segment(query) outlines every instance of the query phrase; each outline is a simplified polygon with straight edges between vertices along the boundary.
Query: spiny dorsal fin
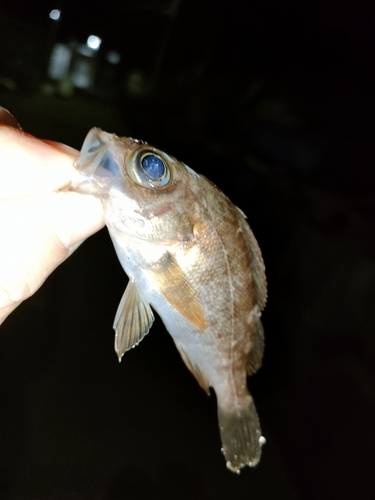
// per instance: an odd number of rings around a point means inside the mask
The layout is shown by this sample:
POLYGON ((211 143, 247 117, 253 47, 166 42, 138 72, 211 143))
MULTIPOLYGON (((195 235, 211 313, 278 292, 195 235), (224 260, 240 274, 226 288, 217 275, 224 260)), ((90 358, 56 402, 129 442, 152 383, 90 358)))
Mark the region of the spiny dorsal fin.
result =
POLYGON ((205 375, 199 368, 197 365, 192 362, 180 344, 176 342, 176 346, 185 364, 190 371, 195 377, 199 384, 206 393, 209 394, 209 383, 208 379, 205 375))
POLYGON ((154 320, 154 316, 149 304, 144 301, 139 294, 135 282, 130 280, 122 297, 118 307, 113 326, 116 332, 115 339, 115 350, 120 361, 125 352, 134 347, 141 341, 148 332, 154 320))
POLYGON ((191 323, 201 330, 205 330, 207 325, 204 312, 198 298, 192 289, 189 282, 172 255, 168 251, 161 263, 154 269, 147 270, 148 274, 152 274, 158 288, 161 293, 175 309, 191 323))

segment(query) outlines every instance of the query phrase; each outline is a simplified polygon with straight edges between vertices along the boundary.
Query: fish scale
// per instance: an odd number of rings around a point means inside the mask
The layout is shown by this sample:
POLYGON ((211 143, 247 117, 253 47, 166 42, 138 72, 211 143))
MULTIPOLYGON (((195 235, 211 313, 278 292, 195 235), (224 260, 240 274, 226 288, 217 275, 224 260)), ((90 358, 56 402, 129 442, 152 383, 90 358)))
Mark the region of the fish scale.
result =
POLYGON ((206 393, 211 386, 217 395, 219 427, 226 464, 231 471, 239 473, 243 467, 256 465, 260 459, 261 447, 264 443, 254 402, 248 390, 246 378, 261 366, 264 342, 260 314, 265 305, 267 292, 264 264, 259 247, 243 213, 211 182, 171 156, 143 142, 110 134, 94 127, 87 136, 75 165, 83 180, 72 188, 82 193, 94 194, 102 200, 106 223, 118 257, 130 280, 120 303, 115 319, 115 349, 120 360, 126 351, 138 344, 149 331, 154 318, 152 310, 156 311, 171 335, 184 362, 206 393))

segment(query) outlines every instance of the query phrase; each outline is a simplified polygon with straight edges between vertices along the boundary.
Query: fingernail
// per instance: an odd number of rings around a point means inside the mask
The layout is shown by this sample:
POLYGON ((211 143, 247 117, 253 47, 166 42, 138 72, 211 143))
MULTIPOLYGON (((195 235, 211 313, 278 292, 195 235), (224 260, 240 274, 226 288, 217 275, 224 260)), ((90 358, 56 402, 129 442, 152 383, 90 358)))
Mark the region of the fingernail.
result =
POLYGON ((12 127, 17 129, 22 130, 22 128, 19 124, 18 122, 12 114, 5 108, 1 106, 0 107, 0 125, 3 125, 12 127))

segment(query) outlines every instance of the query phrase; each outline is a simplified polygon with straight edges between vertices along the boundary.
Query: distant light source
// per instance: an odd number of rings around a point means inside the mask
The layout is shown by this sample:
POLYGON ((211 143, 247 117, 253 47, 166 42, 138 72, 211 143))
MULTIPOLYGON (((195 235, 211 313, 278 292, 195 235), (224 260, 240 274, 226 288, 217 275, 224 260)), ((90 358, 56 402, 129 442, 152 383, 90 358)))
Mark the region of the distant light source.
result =
POLYGON ((60 19, 61 14, 61 10, 57 9, 53 9, 49 14, 49 18, 55 21, 59 21, 60 19))
POLYGON ((107 53, 106 58, 108 62, 115 65, 119 63, 121 58, 120 54, 116 51, 115 51, 112 50, 107 53))
POLYGON ((95 51, 99 50, 102 40, 100 37, 94 35, 90 35, 87 40, 87 42, 86 42, 88 47, 95 51))
POLYGON ((49 64, 48 69, 48 73, 49 77, 55 80, 62 80, 67 77, 69 70, 70 65, 72 58, 72 52, 70 48, 66 45, 59 43, 54 45, 51 55, 49 64))

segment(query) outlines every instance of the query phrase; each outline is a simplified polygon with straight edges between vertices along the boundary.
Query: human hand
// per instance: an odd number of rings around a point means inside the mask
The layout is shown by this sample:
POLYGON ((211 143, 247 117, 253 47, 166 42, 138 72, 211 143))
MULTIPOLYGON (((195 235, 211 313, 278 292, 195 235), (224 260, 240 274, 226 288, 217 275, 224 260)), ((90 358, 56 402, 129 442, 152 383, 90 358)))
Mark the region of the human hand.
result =
POLYGON ((0 106, 0 323, 24 300, 31 296, 42 284, 53 270, 65 260, 85 239, 104 226, 101 202, 92 196, 80 194, 68 190, 70 185, 79 175, 73 166, 73 162, 78 155, 78 151, 62 144, 37 139, 21 131, 14 117, 0 106))

